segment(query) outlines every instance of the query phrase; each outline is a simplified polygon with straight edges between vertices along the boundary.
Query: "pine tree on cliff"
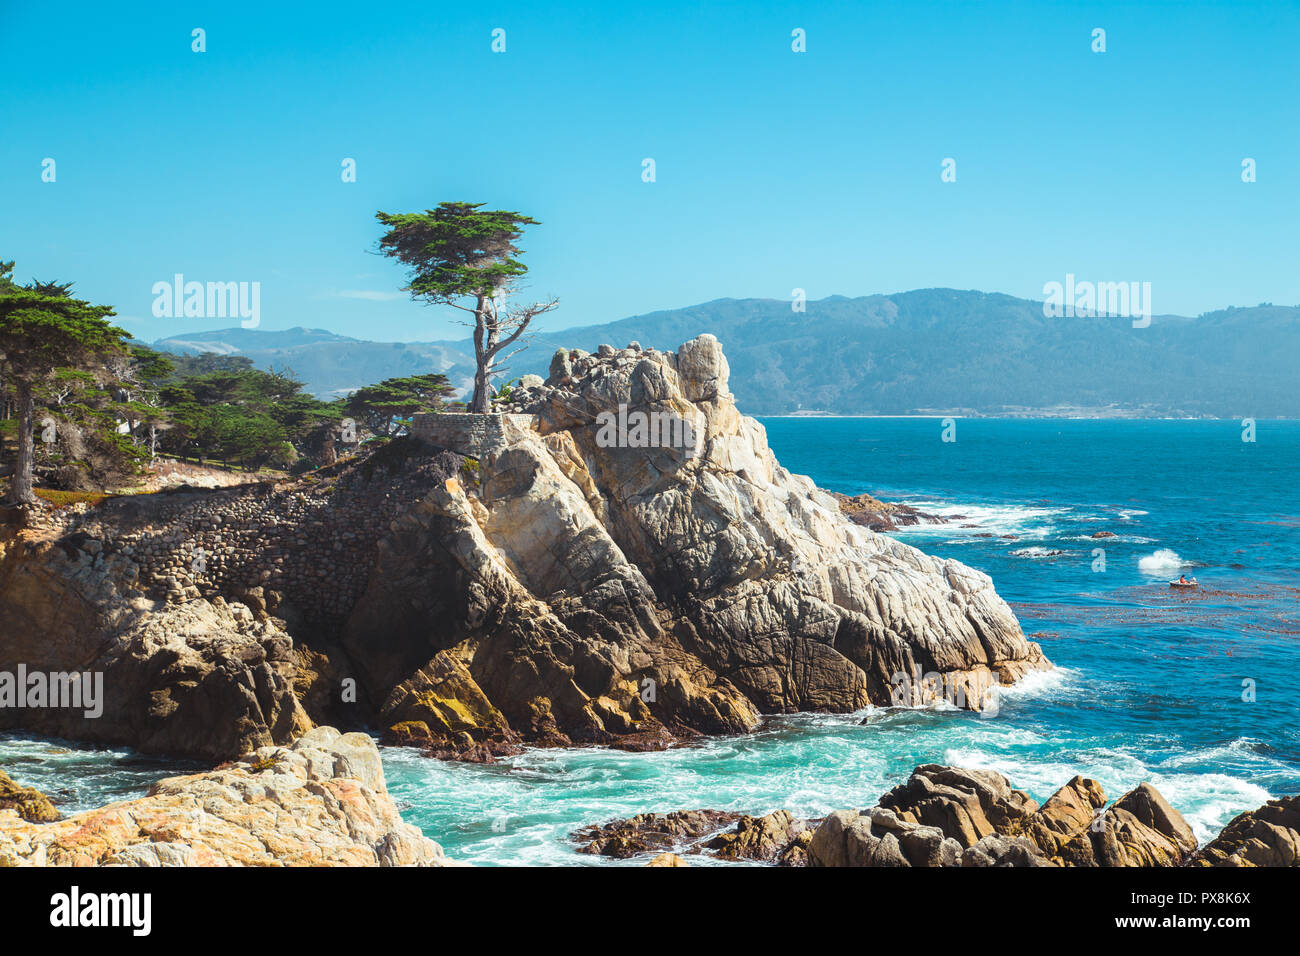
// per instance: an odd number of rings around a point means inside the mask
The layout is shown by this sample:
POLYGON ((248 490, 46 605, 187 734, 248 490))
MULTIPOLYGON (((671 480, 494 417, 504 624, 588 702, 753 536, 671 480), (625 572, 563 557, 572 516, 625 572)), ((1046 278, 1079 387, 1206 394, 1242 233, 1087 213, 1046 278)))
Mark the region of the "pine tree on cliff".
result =
POLYGON ((364 387, 349 396, 346 407, 349 413, 362 419, 366 426, 377 435, 393 436, 402 425, 402 421, 417 413, 441 411, 444 405, 443 396, 455 389, 443 374, 436 373, 387 379, 377 384, 364 387))
POLYGON ((506 298, 517 290, 517 282, 528 270, 516 257, 521 253, 515 244, 525 225, 539 224, 535 220, 516 212, 481 209, 483 203, 443 202, 435 210, 406 214, 376 213, 376 219, 390 230, 379 241, 381 253, 399 260, 410 268, 410 281, 404 289, 425 303, 447 305, 472 313, 476 364, 475 385, 469 411, 482 414, 491 410, 490 380, 506 368, 501 363, 520 349, 500 354, 519 341, 534 318, 557 307, 558 299, 526 305, 508 306, 506 298))
POLYGON ((36 499, 33 488, 35 389, 58 369, 94 366, 123 349, 127 333, 105 321, 115 312, 111 307, 91 304, 70 295, 71 283, 33 281, 21 287, 12 280, 14 262, 0 262, 0 368, 3 372, 5 386, 15 393, 18 422, 17 457, 7 500, 13 504, 32 504, 36 499))

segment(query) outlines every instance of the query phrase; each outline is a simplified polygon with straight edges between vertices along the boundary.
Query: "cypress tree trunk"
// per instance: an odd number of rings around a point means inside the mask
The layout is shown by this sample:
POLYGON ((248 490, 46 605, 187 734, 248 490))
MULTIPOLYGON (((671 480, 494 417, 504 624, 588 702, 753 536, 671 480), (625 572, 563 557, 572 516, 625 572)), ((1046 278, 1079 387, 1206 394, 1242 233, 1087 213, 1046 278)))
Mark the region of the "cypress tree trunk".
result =
POLYGON ((487 373, 483 363, 480 363, 476 372, 474 393, 470 409, 471 413, 485 414, 490 411, 490 404, 487 373))
POLYGON ((18 440, 17 459, 14 473, 11 480, 9 501, 14 504, 33 504, 37 501, 33 489, 34 437, 34 403, 30 383, 20 377, 15 383, 17 395, 18 425, 18 440))
POLYGON ((488 304, 485 297, 479 296, 476 306, 474 339, 476 356, 476 368, 474 390, 469 412, 479 414, 489 413, 490 409, 489 377, 488 368, 492 358, 491 350, 496 341, 496 328, 488 328, 488 304), (488 338, 485 343, 485 332, 488 338))

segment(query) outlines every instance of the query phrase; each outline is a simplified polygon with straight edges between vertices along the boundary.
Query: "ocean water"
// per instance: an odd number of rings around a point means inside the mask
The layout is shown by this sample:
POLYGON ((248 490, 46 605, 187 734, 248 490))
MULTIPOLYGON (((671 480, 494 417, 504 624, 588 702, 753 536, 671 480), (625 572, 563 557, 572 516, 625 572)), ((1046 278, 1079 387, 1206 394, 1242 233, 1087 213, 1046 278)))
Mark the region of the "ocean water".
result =
MULTIPOLYGON (((1152 421, 958 420, 955 442, 944 442, 938 419, 767 419, 769 441, 784 466, 834 490, 904 501, 949 520, 903 530, 898 537, 934 554, 955 558, 987 572, 1057 668, 1002 692, 997 716, 988 718, 942 706, 926 710, 872 709, 852 715, 794 715, 770 719, 759 732, 646 755, 599 749, 534 750, 490 766, 441 763, 397 747, 383 750, 389 785, 405 816, 460 859, 479 864, 616 864, 576 853, 569 834, 580 826, 643 812, 706 807, 760 813, 783 807, 807 816, 871 804, 919 763, 936 762, 997 769, 1041 801, 1076 773, 1097 778, 1112 799, 1144 780, 1154 783, 1206 841, 1236 814, 1277 795, 1300 792, 1300 723, 1295 684, 1300 665, 1300 507, 1295 501, 1300 422, 1260 421, 1254 443, 1244 442, 1238 421, 1152 421), (1201 590, 1183 594, 1166 585, 1181 572, 1200 580, 1201 590)), ((0 764, 19 780, 51 790, 72 810, 136 792, 168 770, 168 763, 28 738, 0 738, 0 764)))

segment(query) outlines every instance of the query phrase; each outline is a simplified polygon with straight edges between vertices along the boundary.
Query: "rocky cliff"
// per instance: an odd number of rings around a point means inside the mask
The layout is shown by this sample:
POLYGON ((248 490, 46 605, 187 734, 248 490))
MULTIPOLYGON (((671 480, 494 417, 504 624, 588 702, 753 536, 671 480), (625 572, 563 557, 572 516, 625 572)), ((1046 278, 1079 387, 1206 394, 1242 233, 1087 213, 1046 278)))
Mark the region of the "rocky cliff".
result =
POLYGON ((316 721, 361 726, 374 710, 361 703, 344 706, 341 674, 315 646, 327 646, 369 581, 378 539, 394 516, 459 468, 460 459, 423 452, 418 461, 389 460, 384 450, 363 461, 288 482, 259 482, 229 489, 184 489, 110 499, 97 506, 34 510, 0 525, 0 673, 73 673, 103 677, 102 713, 88 718, 85 707, 0 706, 0 730, 17 728, 91 742, 129 745, 141 750, 222 760, 271 743, 287 743, 316 721))
POLYGON ((820 820, 801 820, 785 809, 758 818, 714 809, 652 813, 582 829, 572 834, 580 852, 616 858, 649 860, 648 865, 686 865, 678 854, 760 862, 781 866, 926 868, 935 867, 1202 867, 1300 866, 1300 797, 1281 798, 1235 818, 1216 839, 1199 850, 1191 827, 1151 784, 1143 782, 1108 806, 1105 792, 1097 782, 1077 775, 1040 806, 996 771, 923 764, 868 809, 837 811, 820 820))
POLYGON ((54 822, 36 823, 0 806, 0 866, 443 866, 451 864, 437 844, 403 821, 387 792, 378 750, 368 736, 318 727, 285 748, 261 748, 246 759, 206 773, 160 780, 142 798, 115 803, 54 822))
POLYGON ((127 744, 141 750, 222 759, 273 743, 287 743, 312 725, 292 687, 298 664, 292 642, 281 623, 256 619, 247 606, 215 597, 156 601, 134 589, 135 566, 129 557, 66 548, 41 537, 21 534, 0 541, 0 628, 0 674, 75 675, 79 699, 71 707, 72 696, 0 708, 0 730, 17 728, 91 742, 127 744))
POLYGON ((374 696, 388 694, 381 718, 403 739, 507 744, 514 734, 535 741, 652 744, 674 735, 750 730, 763 712, 848 711, 890 701, 903 674, 913 703, 943 692, 959 703, 978 708, 991 683, 1007 683, 1048 664, 983 574, 955 561, 941 560, 852 523, 831 496, 779 466, 759 423, 740 414, 728 389, 728 366, 718 341, 706 334, 672 352, 603 346, 598 354, 559 351, 546 382, 531 376, 513 393, 510 412, 534 416, 536 428, 482 452, 471 476, 438 485, 380 541, 376 573, 345 628, 343 643, 374 696))
POLYGON ((920 866, 1009 867, 1235 867, 1300 865, 1300 798, 1282 798, 1236 817, 1215 839, 1198 851, 1193 829, 1151 784, 1143 782, 1108 806, 1106 794, 1098 782, 1077 775, 1040 806, 1023 791, 1014 789, 1004 776, 993 771, 927 765, 916 768, 909 780, 883 795, 875 808, 834 812, 821 823, 806 846, 809 865, 828 867, 920 866))
POLYGON ((686 735, 750 731, 763 713, 854 710, 868 703, 924 703, 939 693, 968 708, 983 706, 988 688, 1049 665, 982 572, 933 557, 846 519, 835 498, 778 465, 760 425, 737 410, 721 346, 706 334, 670 352, 630 348, 556 353, 549 380, 530 377, 512 395, 513 426, 466 458, 405 438, 370 457, 294 481, 138 496, 31 518, 26 528, 0 528, 0 668, 104 674, 104 713, 91 719, 75 708, 0 709, 0 726, 218 759, 293 740, 315 722, 378 727, 439 754, 484 759, 522 742, 657 747, 686 735))
POLYGON ((1005 777, 993 771, 927 765, 917 768, 907 782, 884 794, 875 808, 831 813, 813 835, 807 849, 809 865, 829 867, 897 866, 904 867, 961 866, 1168 867, 1186 865, 1198 844, 1191 828, 1154 787, 1144 782, 1108 807, 1106 795, 1096 780, 1075 777, 1039 806, 1026 792, 1014 789, 1005 777))

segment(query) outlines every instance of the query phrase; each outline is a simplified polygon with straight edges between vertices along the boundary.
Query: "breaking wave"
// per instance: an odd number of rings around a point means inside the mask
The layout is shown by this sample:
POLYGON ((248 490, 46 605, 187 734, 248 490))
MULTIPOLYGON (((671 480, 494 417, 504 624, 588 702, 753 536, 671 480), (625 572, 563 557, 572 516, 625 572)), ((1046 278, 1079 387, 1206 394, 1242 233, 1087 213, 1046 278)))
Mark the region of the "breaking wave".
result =
POLYGON ((1138 562, 1139 571, 1148 574, 1160 574, 1193 566, 1193 562, 1187 561, 1174 551, 1170 549, 1159 549, 1152 554, 1141 558, 1138 562))

